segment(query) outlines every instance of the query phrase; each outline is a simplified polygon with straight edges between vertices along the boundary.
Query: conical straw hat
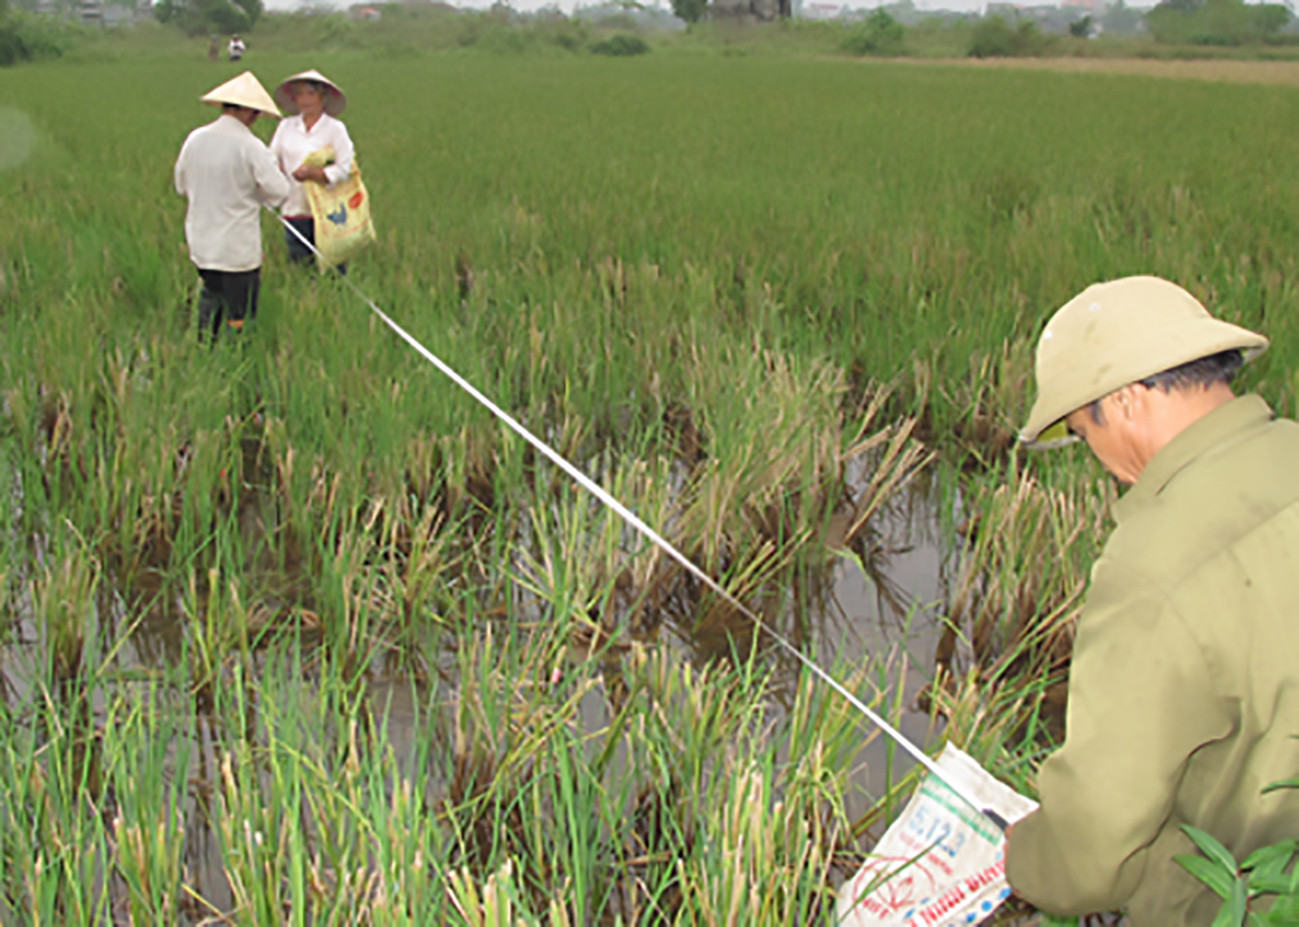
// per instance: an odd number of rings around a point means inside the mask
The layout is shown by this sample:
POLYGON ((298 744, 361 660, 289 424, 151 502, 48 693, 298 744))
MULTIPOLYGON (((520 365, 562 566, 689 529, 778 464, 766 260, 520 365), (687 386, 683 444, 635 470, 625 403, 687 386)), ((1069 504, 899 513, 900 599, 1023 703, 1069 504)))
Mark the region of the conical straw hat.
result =
POLYGON ((278 118, 282 115, 270 96, 251 71, 245 71, 236 77, 218 86, 199 98, 203 102, 217 105, 228 104, 246 107, 278 118))
POLYGON ((278 86, 274 94, 275 99, 287 114, 295 116, 299 111, 291 92, 292 84, 297 81, 311 81, 319 83, 325 87, 323 106, 325 112, 337 118, 346 108, 346 96, 338 86, 315 69, 309 69, 284 79, 278 86))

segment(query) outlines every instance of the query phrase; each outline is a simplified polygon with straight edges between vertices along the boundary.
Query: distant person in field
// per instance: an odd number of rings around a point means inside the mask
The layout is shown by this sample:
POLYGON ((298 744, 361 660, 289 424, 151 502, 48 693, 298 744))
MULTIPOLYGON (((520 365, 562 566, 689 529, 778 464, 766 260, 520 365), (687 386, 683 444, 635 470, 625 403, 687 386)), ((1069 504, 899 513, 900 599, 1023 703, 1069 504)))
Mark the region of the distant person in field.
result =
POLYGON ((1040 808, 1009 830, 1005 870, 1013 890, 1040 909, 1063 916, 1126 908, 1132 927, 1212 924, 1222 900, 1173 859, 1197 852, 1182 825, 1206 830, 1240 859, 1256 849, 1299 834, 1299 789, 1263 789, 1299 772, 1299 517, 1299 424, 1278 418, 1258 395, 1236 396, 1229 383, 1242 364, 1265 351, 1267 338, 1215 318, 1184 288, 1155 277, 1132 277, 1091 286, 1060 309, 1047 324, 1036 349, 1037 398, 1020 438, 1035 448, 1083 440, 1108 471, 1129 488, 1114 507, 1115 528, 1095 566, 1072 648, 1065 742, 1039 769, 1040 808))
POLYGON ((210 41, 208 49, 208 57, 209 61, 216 62, 219 57, 219 47, 218 45, 219 37, 216 33, 210 36, 210 41))
POLYGON ((215 121, 191 132, 184 142, 174 168, 175 190, 189 198, 185 229, 190 256, 202 280, 198 315, 200 338, 215 338, 224 329, 239 331, 256 316, 262 258, 260 207, 280 205, 289 194, 289 186, 266 145, 252 133, 251 126, 261 114, 280 117, 272 98, 251 72, 247 71, 200 97, 203 102, 222 106, 222 113, 215 121))
MULTIPOLYGON (((305 184, 314 183, 330 186, 346 180, 354 168, 354 147, 345 124, 337 118, 346 108, 346 97, 339 87, 316 70, 308 70, 284 79, 275 91, 275 99, 288 115, 277 127, 269 146, 290 184, 290 195, 282 210, 283 217, 303 238, 286 229, 285 235, 289 261, 303 264, 313 260, 312 251, 302 240, 315 244, 314 224, 305 184), (327 147, 334 149, 333 162, 325 166, 313 166, 303 163, 310 154, 327 147)), ((346 274, 346 265, 338 265, 337 270, 346 274)))
POLYGON ((246 50, 246 43, 236 34, 232 36, 228 46, 229 61, 236 62, 241 60, 246 50))

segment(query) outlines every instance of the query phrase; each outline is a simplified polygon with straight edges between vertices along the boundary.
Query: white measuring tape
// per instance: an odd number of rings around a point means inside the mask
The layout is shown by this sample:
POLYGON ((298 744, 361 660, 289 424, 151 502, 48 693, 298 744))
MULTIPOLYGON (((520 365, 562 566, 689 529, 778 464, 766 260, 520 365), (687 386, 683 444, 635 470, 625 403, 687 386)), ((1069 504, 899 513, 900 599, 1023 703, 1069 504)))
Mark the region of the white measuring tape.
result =
MULTIPOLYGON (((1008 824, 1000 815, 984 806, 957 783, 953 783, 928 755, 834 678, 779 634, 768 627, 758 616, 629 509, 493 402, 396 323, 345 275, 339 275, 354 293, 389 327, 404 341, 506 425, 700 581, 734 607, 783 647, 814 674, 860 711, 929 772, 940 780, 964 801, 1003 830, 1008 824)), ((313 244, 286 220, 276 214, 280 222, 318 257, 324 258, 313 244)))

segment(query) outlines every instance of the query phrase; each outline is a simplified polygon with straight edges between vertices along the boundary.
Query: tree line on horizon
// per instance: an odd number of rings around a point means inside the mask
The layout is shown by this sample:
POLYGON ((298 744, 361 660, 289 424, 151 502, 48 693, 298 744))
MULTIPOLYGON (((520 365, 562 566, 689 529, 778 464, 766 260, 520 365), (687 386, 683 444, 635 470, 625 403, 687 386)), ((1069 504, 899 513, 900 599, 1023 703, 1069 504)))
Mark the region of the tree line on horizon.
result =
MULTIPOLYGON (((845 33, 839 47, 852 55, 899 56, 915 53, 909 37, 940 23, 957 21, 970 34, 963 47, 949 52, 977 57, 1021 57, 1053 54, 1053 32, 1081 38, 1143 34, 1157 44, 1211 48, 1299 44, 1293 12, 1283 3, 1247 3, 1243 0, 1164 0, 1148 11, 1114 0, 1099 14, 1045 5, 1014 7, 1007 3, 993 3, 984 14, 918 10, 912 0, 895 0, 870 11, 840 16, 845 33)), ((49 9, 51 0, 0 0, 0 66, 62 54, 78 37, 66 24, 81 8, 74 0, 52 0, 55 16, 38 14, 38 6, 49 9)), ((265 11, 264 0, 157 0, 150 7, 145 0, 100 0, 152 18, 189 36, 254 32, 265 11)), ((691 29, 702 22, 734 19, 788 21, 798 16, 794 0, 668 0, 673 15, 691 29)), ((409 1, 372 4, 383 14, 419 16, 423 10, 486 20, 504 29, 521 31, 553 25, 553 19, 576 19, 590 13, 581 9, 569 17, 556 9, 523 14, 500 0, 489 11, 460 11, 442 2, 409 1)), ((633 34, 655 28, 632 14, 653 10, 638 0, 616 0, 605 5, 614 12, 599 24, 633 34)), ((562 42, 570 50, 590 49, 591 42, 562 42)), ((347 26, 346 15, 336 12, 326 17, 347 26)), ((643 53, 651 47, 640 41, 634 53, 643 53)))

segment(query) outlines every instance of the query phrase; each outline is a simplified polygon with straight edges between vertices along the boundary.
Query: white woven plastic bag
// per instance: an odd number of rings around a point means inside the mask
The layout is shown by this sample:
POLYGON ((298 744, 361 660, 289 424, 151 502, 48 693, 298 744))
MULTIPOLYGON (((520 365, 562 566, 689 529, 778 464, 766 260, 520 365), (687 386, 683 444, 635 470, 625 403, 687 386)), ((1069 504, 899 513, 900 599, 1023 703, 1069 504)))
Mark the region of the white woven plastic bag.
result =
MULTIPOLYGON (((989 818, 973 808, 933 775, 926 774, 902 814, 893 822, 859 872, 840 888, 836 922, 843 927, 967 927, 986 919, 1011 892, 1004 874, 1004 834, 989 818)), ((966 754, 949 743, 935 761, 947 778, 1011 824, 1036 809, 1036 803, 1002 784, 966 754)))

